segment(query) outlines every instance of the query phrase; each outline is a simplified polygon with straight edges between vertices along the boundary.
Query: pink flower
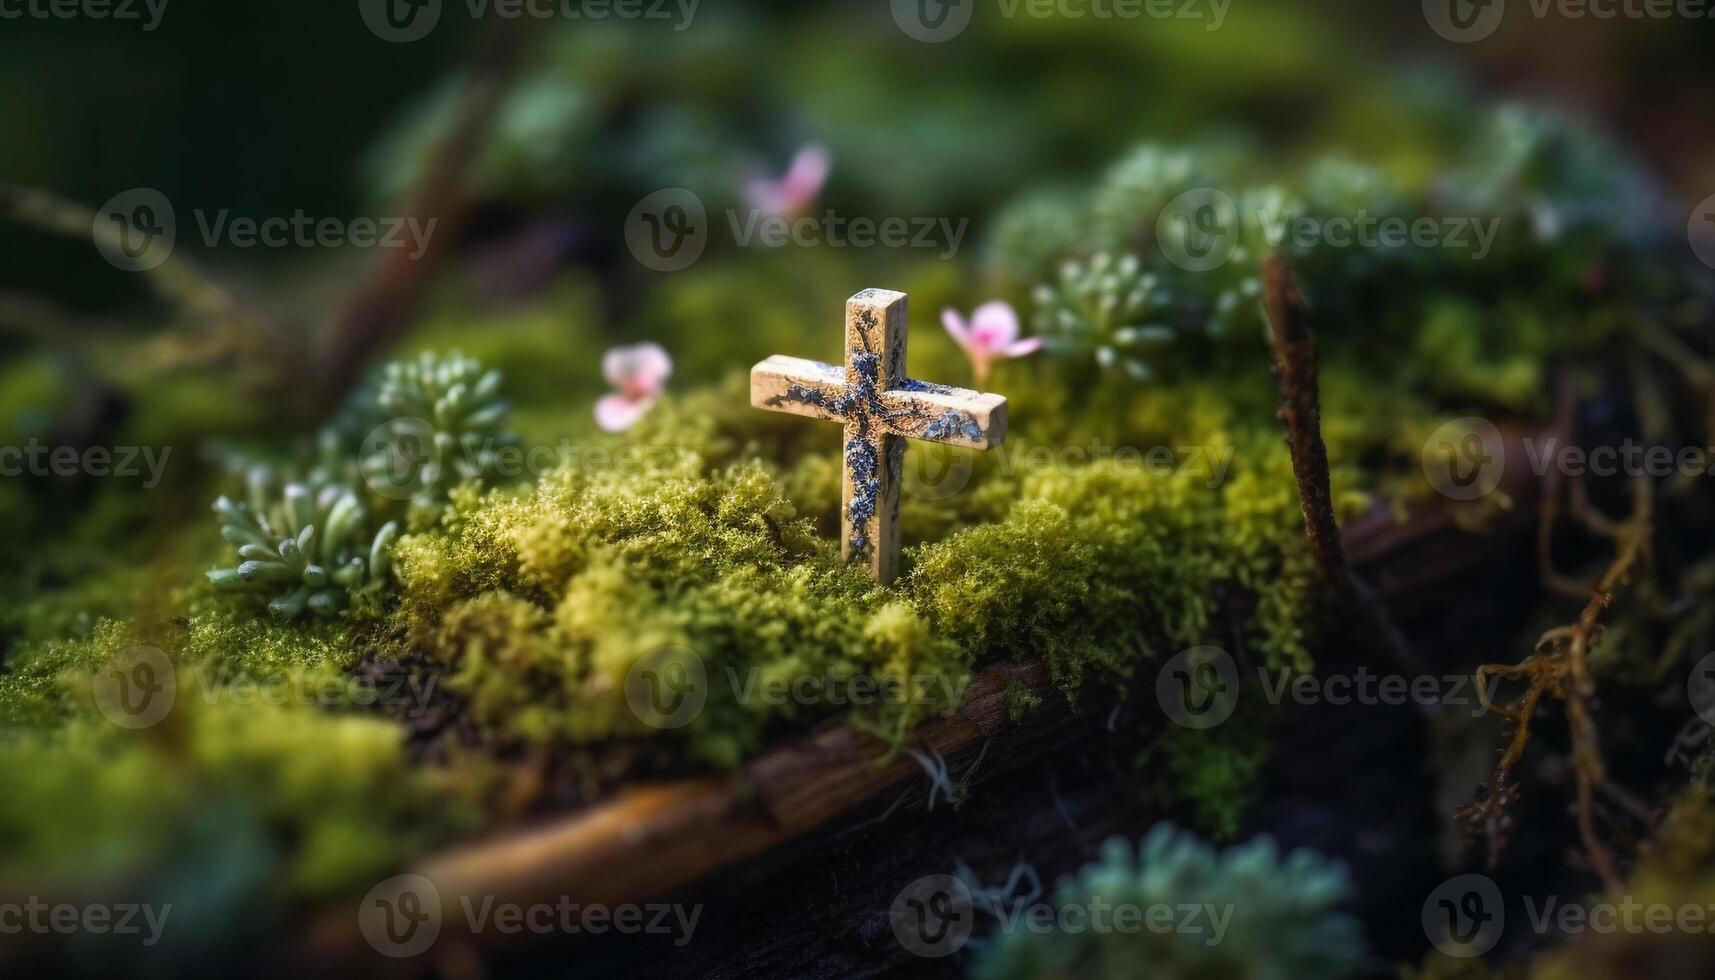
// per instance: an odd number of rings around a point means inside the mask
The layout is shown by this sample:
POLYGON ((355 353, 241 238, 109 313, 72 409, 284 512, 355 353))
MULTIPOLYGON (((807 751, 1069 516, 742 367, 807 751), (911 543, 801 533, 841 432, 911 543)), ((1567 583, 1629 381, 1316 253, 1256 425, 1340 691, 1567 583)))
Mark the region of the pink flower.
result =
POLYGON ((975 310, 968 325, 960 313, 952 308, 943 310, 942 319, 945 329, 965 351, 970 360, 978 386, 985 384, 991 367, 995 361, 1028 355, 1041 348, 1042 338, 1018 339, 1020 328, 1017 314, 1009 304, 1003 301, 991 301, 980 306, 975 310))
POLYGON ((653 341, 639 344, 612 348, 605 353, 602 362, 603 374, 616 391, 597 400, 594 411, 598 425, 607 432, 619 432, 629 429, 652 407, 661 394, 672 371, 672 361, 665 350, 653 341))
POLYGON ((802 147, 797 151, 784 175, 778 180, 758 177, 747 182, 744 188, 744 196, 751 207, 769 216, 789 216, 803 213, 813 204, 828 176, 831 166, 831 157, 825 148, 813 143, 802 147))

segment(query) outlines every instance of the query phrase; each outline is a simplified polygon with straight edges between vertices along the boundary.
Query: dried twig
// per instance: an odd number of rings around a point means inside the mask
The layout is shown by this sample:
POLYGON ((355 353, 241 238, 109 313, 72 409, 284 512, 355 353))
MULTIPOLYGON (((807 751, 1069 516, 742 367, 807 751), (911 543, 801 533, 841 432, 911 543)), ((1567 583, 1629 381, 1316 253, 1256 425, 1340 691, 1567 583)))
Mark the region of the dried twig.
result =
POLYGON ((1409 644, 1373 590, 1353 573, 1345 560, 1333 504, 1329 461, 1320 426, 1319 390, 1314 339, 1308 324, 1308 314, 1288 259, 1278 251, 1265 259, 1261 269, 1275 368, 1281 391, 1280 410, 1308 537, 1320 571, 1341 598, 1359 609, 1373 634, 1401 664, 1415 663, 1409 644))
POLYGON ((1287 259, 1277 252, 1264 261, 1261 271, 1275 362, 1282 398, 1279 415, 1285 425, 1287 443, 1299 490, 1306 527, 1317 562, 1327 580, 1342 592, 1348 589, 1330 485, 1329 462, 1320 427, 1319 395, 1314 340, 1308 326, 1308 314, 1287 259))
MULTIPOLYGON (((208 275, 180 253, 174 253, 147 272, 148 280, 161 297, 195 315, 265 331, 272 329, 268 318, 240 303, 219 282, 208 275)), ((39 189, 0 183, 0 213, 22 223, 51 233, 117 247, 121 232, 114 226, 102 221, 93 209, 39 189)))
POLYGON ((1634 481, 1634 511, 1626 520, 1615 522, 1594 510, 1575 490, 1573 515, 1592 532, 1614 540, 1617 556, 1588 594, 1588 600, 1574 623, 1545 632, 1532 655, 1517 665, 1486 665, 1477 669, 1477 689, 1485 707, 1513 723, 1513 736, 1491 776, 1486 798, 1460 808, 1460 815, 1487 838, 1491 863, 1497 860, 1511 830, 1510 808, 1520 794, 1510 778, 1530 740, 1532 719, 1545 695, 1565 702, 1571 739, 1579 837, 1592 868, 1608 889, 1619 889, 1622 883, 1615 859, 1600 839, 1595 826, 1595 795, 1599 791, 1621 801, 1638 816, 1647 816, 1630 796, 1609 783, 1593 713, 1596 688, 1589 669, 1589 654, 1601 636, 1603 612, 1646 564, 1653 531, 1653 486, 1645 476, 1634 481), (1526 692, 1510 706, 1497 706, 1486 700, 1486 680, 1490 677, 1528 680, 1526 692))
POLYGON ((417 256, 403 249, 382 250, 368 276, 329 325, 323 344, 327 398, 338 398, 359 376, 370 359, 396 341, 407 325, 440 254, 457 237, 468 216, 470 201, 466 175, 486 141, 495 115, 519 67, 525 47, 524 21, 500 21, 476 59, 465 99, 405 212, 416 218, 436 221, 435 230, 417 256))

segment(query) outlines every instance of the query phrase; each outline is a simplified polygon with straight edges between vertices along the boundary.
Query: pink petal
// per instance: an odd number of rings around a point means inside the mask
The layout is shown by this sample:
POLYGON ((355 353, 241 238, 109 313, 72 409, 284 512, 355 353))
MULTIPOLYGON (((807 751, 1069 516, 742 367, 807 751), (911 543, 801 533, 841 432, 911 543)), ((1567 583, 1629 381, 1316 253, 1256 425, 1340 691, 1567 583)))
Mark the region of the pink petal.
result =
POLYGON ((945 329, 960 346, 968 349, 971 345, 971 338, 963 317, 954 308, 945 308, 942 314, 942 322, 945 329))
POLYGON ((635 395, 659 393, 672 371, 672 359, 661 346, 651 341, 637 344, 612 348, 605 353, 603 359, 603 372, 608 382, 621 392, 635 395))
POLYGON ((1044 339, 1038 337, 1034 337, 1012 343, 1004 351, 1005 357, 1021 357, 1032 353, 1041 348, 1044 339))
POLYGON ((743 196, 751 209, 767 215, 777 215, 783 213, 784 206, 782 189, 779 182, 765 178, 755 178, 746 182, 743 188, 743 196))
POLYGON ((995 350, 1003 349, 1017 339, 1020 329, 1017 314, 1009 304, 1003 301, 991 301, 978 307, 973 313, 971 327, 971 336, 983 346, 995 350))
POLYGON ((815 200, 831 171, 831 157, 827 150, 819 145, 809 144, 799 149, 780 183, 780 195, 790 211, 803 211, 815 200))
POLYGON ((602 397, 595 403, 594 412, 598 426, 605 431, 618 433, 629 429, 653 406, 655 398, 631 399, 619 394, 610 394, 602 397))

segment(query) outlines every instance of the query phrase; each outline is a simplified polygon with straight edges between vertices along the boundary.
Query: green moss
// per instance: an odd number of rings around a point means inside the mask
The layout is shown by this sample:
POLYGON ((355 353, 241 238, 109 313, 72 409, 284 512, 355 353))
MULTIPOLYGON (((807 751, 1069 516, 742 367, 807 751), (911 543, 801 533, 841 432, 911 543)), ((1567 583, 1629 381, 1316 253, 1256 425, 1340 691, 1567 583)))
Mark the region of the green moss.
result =
POLYGON ((256 900, 329 894, 376 876, 396 862, 469 823, 475 814, 440 773, 408 764, 397 727, 380 719, 329 716, 299 707, 206 700, 186 690, 163 728, 147 739, 97 719, 81 720, 57 731, 0 739, 0 755, 11 787, 0 801, 0 836, 8 841, 0 879, 42 888, 161 875, 196 842, 185 836, 198 826, 194 813, 225 800, 255 826, 223 826, 218 832, 242 839, 256 829, 270 844, 277 875, 256 900))
POLYGON ((1009 719, 1015 723, 1021 722, 1040 709, 1044 699, 1016 679, 1009 682, 1003 693, 1004 703, 1009 719))
POLYGON ((1620 892, 1595 895, 1583 900, 1588 907, 1603 902, 1618 910, 1620 928, 1588 929, 1567 934, 1562 943, 1531 961, 1528 974, 1533 980, 1571 980, 1591 976, 1618 976, 1629 972, 1648 977, 1681 972, 1689 976, 1708 975, 1715 967, 1715 950, 1709 945, 1704 911, 1715 905, 1715 803, 1706 789, 1694 786, 1673 799, 1659 828, 1643 848, 1620 892), (1657 918, 1644 919, 1656 909, 1671 910, 1664 927, 1657 918), (1684 919, 1685 911, 1697 909, 1696 919, 1684 919))
POLYGON ((1144 797, 1176 809, 1185 809, 1194 828, 1217 841, 1230 839, 1238 833, 1242 820, 1258 795, 1263 771, 1273 754, 1272 732, 1261 720, 1266 713, 1246 710, 1242 701, 1234 718, 1224 724, 1200 731, 1169 724, 1147 744, 1136 761, 1145 774, 1144 797))
MULTIPOLYGON (((679 445, 632 453, 621 443, 606 463, 551 472, 533 492, 459 496, 443 527, 404 537, 394 552, 401 601, 391 623, 398 638, 451 667, 451 688, 468 702, 474 722, 503 742, 585 741, 658 735, 626 700, 627 679, 659 650, 690 650, 707 680, 708 701, 692 723, 671 732, 694 758, 728 765, 759 746, 771 725, 804 721, 837 710, 823 694, 779 704, 744 694, 755 685, 808 679, 815 692, 859 675, 902 684, 919 675, 944 678, 949 690, 961 689, 973 664, 989 657, 1043 657, 1069 695, 1091 678, 1122 682, 1153 651, 1193 643, 1229 612, 1220 597, 1231 588, 1253 595, 1256 612, 1242 627, 1270 664, 1309 667, 1303 627, 1311 617, 1311 580, 1285 453, 1273 438, 1250 437, 1222 471, 1191 464, 1162 473, 1131 460, 994 462, 952 501, 908 501, 907 516, 949 532, 907 550, 908 573, 894 589, 878 589, 846 567, 788 497, 788 488, 812 497, 825 519, 838 501, 833 447, 793 462, 713 467, 713 461, 743 458, 777 422, 761 412, 734 413, 694 394, 687 411, 661 406, 667 421, 636 434, 644 444, 678 427, 679 445)), ((920 704, 888 705, 858 713, 857 721, 898 742, 921 716, 954 705, 931 698, 920 704)))
POLYGON ((88 703, 80 704, 66 681, 67 675, 90 675, 129 644, 126 627, 119 623, 107 621, 96 626, 87 640, 54 640, 20 648, 8 662, 6 671, 0 674, 0 730, 52 730, 68 719, 87 714, 88 703))
POLYGON ((227 922, 225 933, 252 926, 292 902, 342 892, 477 821, 482 765, 461 765, 457 770, 420 766, 406 756, 401 727, 361 707, 371 701, 350 672, 363 648, 348 626, 332 623, 307 627, 268 621, 203 598, 194 601, 182 626, 166 625, 143 638, 131 624, 104 620, 83 640, 59 640, 22 648, 0 678, 0 764, 8 774, 9 790, 0 801, 0 837, 9 843, 0 862, 0 881, 50 892, 124 884, 142 894, 168 897, 191 918, 229 919, 232 902, 250 910, 249 922, 227 922), (173 678, 170 707, 159 721, 143 729, 121 728, 102 714, 97 688, 140 638, 167 656, 173 678), (207 893, 206 861, 213 855, 238 878, 239 893, 207 893))
MULTIPOLYGON (((824 688, 861 674, 907 684, 914 675, 961 677, 964 660, 950 640, 934 635, 913 610, 837 563, 762 469, 754 465, 706 477, 696 456, 640 463, 637 470, 553 473, 528 497, 493 494, 457 509, 449 531, 408 536, 396 551, 402 602, 396 621, 401 635, 453 669, 451 688, 469 700, 474 719, 504 741, 584 741, 655 734, 626 699, 626 679, 645 659, 664 649, 688 650, 706 679, 707 704, 680 734, 694 757, 729 765, 757 747, 769 723, 827 713, 824 688), (744 694, 754 685, 813 677, 811 704, 770 704, 744 694)), ((900 733, 925 713, 954 706, 933 698, 926 703, 881 705, 867 720, 879 728, 900 733)))
POLYGON ((54 421, 64 410, 71 397, 61 364, 50 354, 13 358, 0 372, 0 437, 6 445, 22 445, 31 437, 45 437, 51 429, 54 421))

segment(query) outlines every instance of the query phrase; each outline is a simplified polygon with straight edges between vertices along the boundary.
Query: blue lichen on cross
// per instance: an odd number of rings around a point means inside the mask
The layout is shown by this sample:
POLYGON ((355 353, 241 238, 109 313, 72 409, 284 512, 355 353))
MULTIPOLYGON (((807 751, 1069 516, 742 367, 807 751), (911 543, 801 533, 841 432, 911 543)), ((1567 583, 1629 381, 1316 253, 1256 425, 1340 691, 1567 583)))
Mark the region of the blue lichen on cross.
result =
POLYGON ((897 511, 906 437, 979 450, 1001 445, 1006 435, 1006 399, 1000 396, 905 377, 907 299, 904 293, 869 288, 849 298, 846 308, 846 365, 775 355, 752 368, 751 403, 756 407, 845 424, 842 506, 842 552, 848 561, 864 561, 878 582, 890 582, 896 573, 899 542, 897 511))

